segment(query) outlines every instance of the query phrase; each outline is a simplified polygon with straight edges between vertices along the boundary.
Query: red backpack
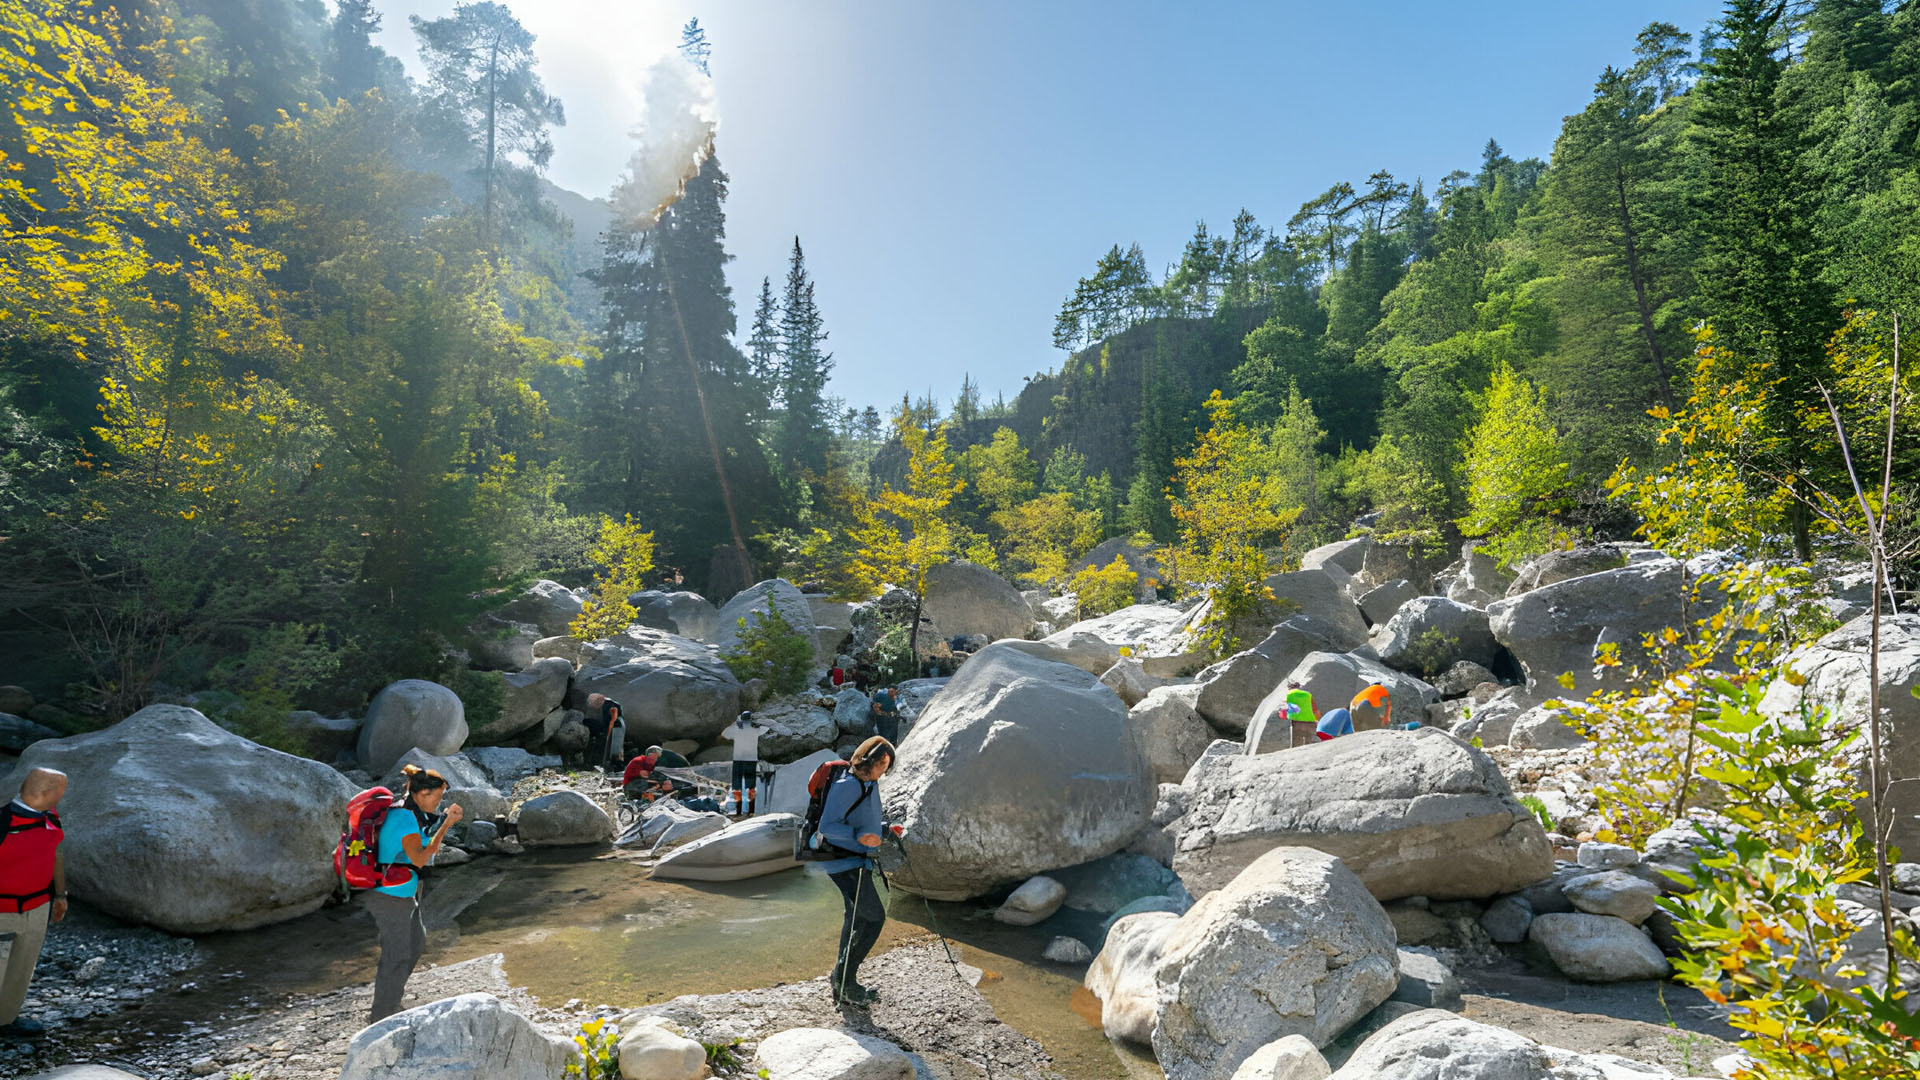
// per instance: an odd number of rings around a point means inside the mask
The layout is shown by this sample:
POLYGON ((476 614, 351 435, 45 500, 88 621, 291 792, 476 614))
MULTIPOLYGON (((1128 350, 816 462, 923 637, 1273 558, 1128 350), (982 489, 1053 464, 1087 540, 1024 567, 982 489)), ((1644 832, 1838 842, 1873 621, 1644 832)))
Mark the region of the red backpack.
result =
POLYGON ((354 796, 347 805, 347 825, 337 844, 334 859, 336 874, 345 890, 358 890, 403 884, 413 879, 412 866, 383 865, 378 862, 378 838, 386 817, 396 802, 395 794, 385 787, 373 787, 354 796))

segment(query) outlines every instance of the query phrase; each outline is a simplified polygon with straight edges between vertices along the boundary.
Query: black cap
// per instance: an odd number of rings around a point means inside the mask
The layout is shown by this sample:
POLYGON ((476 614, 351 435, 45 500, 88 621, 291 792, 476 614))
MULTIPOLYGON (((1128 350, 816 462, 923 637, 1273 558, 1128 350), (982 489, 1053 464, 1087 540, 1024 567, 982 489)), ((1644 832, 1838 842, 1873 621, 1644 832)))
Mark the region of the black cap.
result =
POLYGON ((745 723, 751 721, 753 717, 752 712, 743 710, 737 717, 737 722, 745 723))

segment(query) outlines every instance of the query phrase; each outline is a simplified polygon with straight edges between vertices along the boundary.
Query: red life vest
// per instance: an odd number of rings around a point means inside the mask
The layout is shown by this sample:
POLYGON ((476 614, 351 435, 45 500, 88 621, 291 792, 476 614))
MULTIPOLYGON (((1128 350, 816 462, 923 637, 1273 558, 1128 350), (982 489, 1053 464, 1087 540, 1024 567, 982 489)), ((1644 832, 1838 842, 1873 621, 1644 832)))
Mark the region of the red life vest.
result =
POLYGON ((5 825, 0 831, 0 912, 27 912, 47 904, 54 897, 54 875, 57 850, 65 836, 57 814, 50 811, 43 815, 22 815, 11 801, 0 809, 0 821, 5 825))

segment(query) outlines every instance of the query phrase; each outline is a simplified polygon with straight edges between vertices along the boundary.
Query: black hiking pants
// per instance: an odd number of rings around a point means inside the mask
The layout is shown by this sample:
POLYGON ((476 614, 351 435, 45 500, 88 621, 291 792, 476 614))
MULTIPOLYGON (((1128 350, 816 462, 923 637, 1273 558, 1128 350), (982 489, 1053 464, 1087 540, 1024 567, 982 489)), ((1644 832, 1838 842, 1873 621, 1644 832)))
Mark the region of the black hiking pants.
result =
POLYGON ((858 970, 876 942, 886 919, 886 910, 877 890, 876 872, 864 864, 858 868, 828 875, 842 895, 844 903, 844 918, 839 940, 838 960, 833 976, 835 994, 842 990, 841 979, 847 987, 856 984, 858 970))

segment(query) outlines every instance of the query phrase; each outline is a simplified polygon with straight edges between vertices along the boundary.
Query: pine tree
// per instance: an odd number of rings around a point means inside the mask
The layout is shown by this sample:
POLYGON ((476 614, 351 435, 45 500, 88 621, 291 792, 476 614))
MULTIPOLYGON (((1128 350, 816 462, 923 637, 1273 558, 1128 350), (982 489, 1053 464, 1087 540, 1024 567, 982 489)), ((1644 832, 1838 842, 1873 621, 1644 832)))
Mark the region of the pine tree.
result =
POLYGON ((373 0, 337 0, 338 10, 331 25, 325 69, 326 92, 330 99, 354 99, 381 85, 384 51, 372 43, 372 36, 380 30, 381 14, 374 8, 373 0))
POLYGON ((566 123, 560 99, 549 95, 535 70, 534 39, 504 5, 485 0, 456 6, 454 15, 431 21, 410 17, 429 76, 433 104, 456 121, 472 141, 482 144, 479 170, 483 186, 483 241, 491 249, 495 242, 496 195, 506 155, 521 154, 534 170, 544 169, 554 150, 548 130, 566 123))
POLYGON ((706 33, 695 16, 683 28, 680 50, 687 60, 703 74, 710 75, 709 65, 711 53, 711 46, 707 39, 706 33))
POLYGON ((752 419, 758 425, 763 424, 781 389, 782 379, 781 343, 779 330, 780 312, 771 288, 770 279, 764 277, 753 320, 752 330, 747 343, 750 373, 758 401, 765 404, 752 419))
POLYGON ((783 410, 775 442, 778 459, 794 479, 807 474, 824 475, 831 442, 824 392, 832 366, 831 355, 820 348, 828 337, 814 297, 814 284, 807 275, 801 243, 796 236, 781 310, 780 337, 782 358, 781 399, 783 410))

